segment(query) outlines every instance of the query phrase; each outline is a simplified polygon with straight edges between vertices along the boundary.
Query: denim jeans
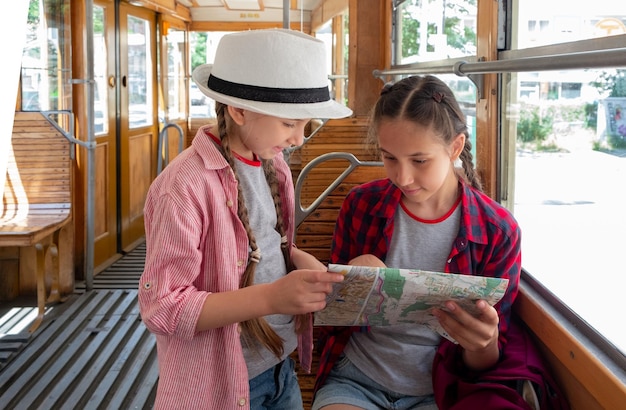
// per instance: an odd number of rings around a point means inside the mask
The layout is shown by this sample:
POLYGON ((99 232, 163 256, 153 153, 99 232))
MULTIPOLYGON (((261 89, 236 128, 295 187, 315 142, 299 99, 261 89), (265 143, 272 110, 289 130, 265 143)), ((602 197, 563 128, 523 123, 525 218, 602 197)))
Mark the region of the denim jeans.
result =
POLYGON ((289 356, 285 360, 250 380, 250 406, 251 410, 271 409, 274 410, 294 410, 303 409, 302 395, 295 370, 295 363, 289 356))
POLYGON ((317 410, 332 404, 348 404, 368 410, 388 409, 393 410, 437 410, 433 395, 421 396, 409 396, 389 391, 363 373, 345 356, 341 356, 331 371, 325 383, 317 392, 312 406, 312 410, 317 410))

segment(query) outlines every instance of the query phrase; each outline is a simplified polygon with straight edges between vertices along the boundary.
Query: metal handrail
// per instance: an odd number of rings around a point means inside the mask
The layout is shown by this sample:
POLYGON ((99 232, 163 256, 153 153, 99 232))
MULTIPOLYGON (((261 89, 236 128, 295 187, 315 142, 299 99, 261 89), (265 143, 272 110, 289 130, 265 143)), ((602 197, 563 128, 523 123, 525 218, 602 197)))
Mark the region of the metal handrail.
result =
POLYGON ((373 70, 373 76, 378 77, 393 75, 428 74, 456 74, 460 76, 468 76, 472 74, 479 74, 513 72, 530 72, 550 70, 601 68, 620 66, 626 66, 626 46, 617 48, 582 51, 571 53, 555 54, 525 57, 490 61, 457 61, 452 64, 419 64, 409 67, 401 67, 384 70, 373 70))
POLYGON ((359 166, 382 166, 382 162, 376 161, 361 161, 353 154, 345 152, 331 152, 319 156, 307 164, 301 171, 297 179, 295 186, 295 200, 296 204, 295 211, 295 224, 296 228, 302 223, 307 216, 314 212, 321 203, 324 200, 338 187, 341 182, 359 166), (333 159, 345 159, 350 163, 348 167, 306 208, 302 206, 302 199, 301 197, 302 187, 309 172, 319 164, 333 159))
POLYGON ((158 144, 158 150, 157 148, 158 156, 157 171, 157 175, 160 174, 164 166, 163 164, 164 160, 166 166, 169 162, 169 149, 165 149, 165 151, 163 154, 163 147, 165 141, 165 147, 170 147, 168 142, 169 138, 167 131, 168 128, 172 127, 176 128, 179 134, 179 142, 178 153, 181 153, 183 149, 184 139, 184 133, 182 129, 178 124, 172 123, 167 123, 159 133, 158 144))
MULTIPOLYGON (((40 112, 48 121, 52 125, 70 142, 70 159, 76 160, 76 145, 80 145, 86 149, 87 184, 86 188, 85 219, 85 248, 84 275, 85 287, 88 291, 93 289, 95 241, 95 152, 97 145, 93 132, 93 124, 90 122, 87 134, 87 141, 80 140, 75 137, 75 129, 74 112, 67 110, 50 110, 40 112), (69 131, 66 131, 52 116, 55 115, 69 115, 68 123, 69 131)), ((73 80, 74 84, 83 82, 89 85, 93 83, 91 80, 73 80)), ((91 121, 92 116, 89 112, 93 110, 88 110, 88 121, 91 121)))
POLYGON ((390 76, 428 74, 455 74, 461 77, 466 76, 477 86, 477 98, 482 98, 486 95, 483 89, 485 74, 513 72, 529 72, 570 69, 585 69, 615 67, 626 66, 626 47, 617 47, 609 49, 587 50, 557 54, 553 54, 488 61, 476 61, 454 60, 450 62, 441 64, 433 63, 423 63, 412 66, 398 67, 382 70, 373 70, 373 77, 384 79, 390 76))

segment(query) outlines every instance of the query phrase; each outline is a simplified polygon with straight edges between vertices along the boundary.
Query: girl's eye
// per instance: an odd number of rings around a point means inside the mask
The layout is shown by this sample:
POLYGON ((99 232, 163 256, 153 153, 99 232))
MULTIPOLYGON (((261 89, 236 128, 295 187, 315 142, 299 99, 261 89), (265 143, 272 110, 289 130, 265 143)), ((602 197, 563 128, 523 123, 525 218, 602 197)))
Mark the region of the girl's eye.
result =
POLYGON ((417 164, 425 164, 427 161, 428 160, 420 159, 419 160, 417 159, 412 161, 417 164))
POLYGON ((286 127, 291 128, 295 128, 296 126, 296 124, 294 123, 290 123, 284 122, 286 123, 283 123, 286 127))

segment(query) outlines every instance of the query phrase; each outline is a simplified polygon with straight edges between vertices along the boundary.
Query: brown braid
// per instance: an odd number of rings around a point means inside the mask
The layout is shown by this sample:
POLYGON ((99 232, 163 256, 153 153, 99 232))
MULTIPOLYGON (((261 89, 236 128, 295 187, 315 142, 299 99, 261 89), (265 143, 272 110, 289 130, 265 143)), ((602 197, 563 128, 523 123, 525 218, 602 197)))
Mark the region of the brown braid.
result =
POLYGON ((465 142, 464 147, 459 157, 461 159, 464 173, 464 175, 462 175, 470 185, 479 190, 482 190, 482 183, 473 165, 473 156, 471 152, 472 145, 467 132, 465 133, 465 142))
MULTIPOLYGON (((284 226, 282 202, 279 190, 279 185, 274 165, 273 160, 263 160, 263 165, 266 179, 270 188, 275 207, 277 218, 276 230, 281 234, 281 248, 285 261, 287 269, 287 273, 295 268, 291 259, 289 242, 286 235, 286 231, 284 226)), ((307 322, 310 314, 302 314, 295 317, 296 331, 299 334, 305 331, 307 322)))
MULTIPOLYGON (((226 105, 216 102, 216 112, 219 138, 221 142, 222 154, 232 169, 237 180, 238 198, 238 217, 242 222, 246 231, 251 249, 252 249, 251 255, 259 250, 256 240, 249 223, 249 215, 241 189, 241 185, 237 174, 233 155, 230 147, 228 135, 229 124, 227 120, 226 105)), ((284 352, 283 340, 272 328, 263 317, 249 319, 241 324, 244 337, 253 340, 257 340, 277 357, 281 359, 284 352)), ((251 257, 241 279, 240 288, 251 286, 254 282, 255 271, 259 260, 251 257)), ((277 207, 277 217, 282 228, 282 216, 277 207)), ((275 204, 277 195, 274 195, 274 188, 271 189, 275 204)), ((274 179, 276 179, 275 172, 274 173, 274 179)), ((282 232, 280 236, 285 236, 282 232)))

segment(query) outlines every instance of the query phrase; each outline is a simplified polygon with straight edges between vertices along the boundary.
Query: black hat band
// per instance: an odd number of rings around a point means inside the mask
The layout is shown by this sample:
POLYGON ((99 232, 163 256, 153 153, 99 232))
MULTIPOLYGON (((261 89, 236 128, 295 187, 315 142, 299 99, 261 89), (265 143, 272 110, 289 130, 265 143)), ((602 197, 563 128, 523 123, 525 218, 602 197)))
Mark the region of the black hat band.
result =
POLYGON ((327 87, 313 88, 295 88, 291 89, 265 87, 234 83, 210 75, 207 84, 209 89, 222 94, 237 98, 254 101, 273 103, 301 104, 325 102, 330 100, 330 95, 327 87))

